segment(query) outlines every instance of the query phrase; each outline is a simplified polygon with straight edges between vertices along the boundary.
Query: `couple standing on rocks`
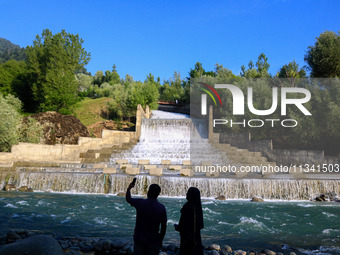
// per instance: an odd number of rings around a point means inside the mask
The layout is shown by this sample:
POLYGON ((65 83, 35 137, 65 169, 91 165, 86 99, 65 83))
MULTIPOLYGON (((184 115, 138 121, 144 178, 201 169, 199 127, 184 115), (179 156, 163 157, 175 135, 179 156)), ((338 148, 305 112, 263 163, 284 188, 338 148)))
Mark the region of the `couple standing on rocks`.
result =
MULTIPOLYGON (((161 191, 160 185, 154 184, 150 185, 147 195, 147 199, 136 198, 132 198, 130 191, 135 185, 135 179, 129 186, 126 193, 126 200, 131 206, 135 207, 137 212, 136 223, 134 231, 134 255, 158 255, 166 232, 167 216, 165 206, 158 202, 157 198, 161 191)), ((186 195, 187 203, 181 208, 181 215, 179 223, 174 225, 176 231, 179 231, 181 239, 180 244, 180 255, 203 255, 203 248, 201 240, 200 230, 204 228, 203 218, 203 214, 201 202, 200 191, 194 187, 190 187, 186 195)))

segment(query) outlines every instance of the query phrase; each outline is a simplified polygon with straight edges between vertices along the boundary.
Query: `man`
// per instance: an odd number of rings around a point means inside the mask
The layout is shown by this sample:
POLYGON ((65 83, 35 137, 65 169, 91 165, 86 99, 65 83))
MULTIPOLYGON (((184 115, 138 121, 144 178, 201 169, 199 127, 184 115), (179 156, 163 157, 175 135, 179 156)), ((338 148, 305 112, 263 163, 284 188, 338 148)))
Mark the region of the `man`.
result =
POLYGON ((134 255, 158 255, 166 232, 167 215, 164 205, 158 202, 157 198, 161 191, 160 185, 154 184, 150 185, 147 195, 147 199, 135 198, 131 198, 130 190, 136 185, 132 182, 129 186, 126 193, 126 200, 130 205, 135 207, 137 212, 136 223, 134 231, 134 255), (160 233, 159 230, 159 226, 161 226, 160 233))

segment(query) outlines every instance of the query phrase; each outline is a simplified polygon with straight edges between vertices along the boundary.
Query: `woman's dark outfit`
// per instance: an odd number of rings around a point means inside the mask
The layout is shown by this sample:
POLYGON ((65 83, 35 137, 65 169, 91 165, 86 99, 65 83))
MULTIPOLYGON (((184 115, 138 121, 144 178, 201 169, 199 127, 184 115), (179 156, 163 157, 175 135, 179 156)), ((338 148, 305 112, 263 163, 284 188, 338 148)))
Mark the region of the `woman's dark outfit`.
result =
POLYGON ((181 241, 180 246, 180 255, 203 255, 203 248, 201 239, 200 230, 204 228, 202 207, 201 205, 200 192, 197 188, 191 187, 187 193, 187 198, 188 202, 182 207, 181 211, 181 215, 179 223, 175 228, 176 230, 180 232, 181 241))

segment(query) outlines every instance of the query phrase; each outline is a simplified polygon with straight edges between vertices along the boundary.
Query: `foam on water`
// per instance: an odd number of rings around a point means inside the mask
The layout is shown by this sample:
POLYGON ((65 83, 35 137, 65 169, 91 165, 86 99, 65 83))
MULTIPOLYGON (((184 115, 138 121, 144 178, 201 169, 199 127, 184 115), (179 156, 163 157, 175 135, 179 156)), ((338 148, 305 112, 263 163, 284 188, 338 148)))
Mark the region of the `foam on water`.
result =
POLYGON ((29 203, 26 201, 23 200, 21 201, 16 202, 16 204, 25 205, 25 206, 29 206, 29 203))
POLYGON ((337 215, 325 212, 322 212, 322 214, 326 215, 328 217, 337 217, 337 215))
POLYGON ((10 203, 8 204, 7 204, 3 207, 14 208, 18 208, 18 207, 10 203))

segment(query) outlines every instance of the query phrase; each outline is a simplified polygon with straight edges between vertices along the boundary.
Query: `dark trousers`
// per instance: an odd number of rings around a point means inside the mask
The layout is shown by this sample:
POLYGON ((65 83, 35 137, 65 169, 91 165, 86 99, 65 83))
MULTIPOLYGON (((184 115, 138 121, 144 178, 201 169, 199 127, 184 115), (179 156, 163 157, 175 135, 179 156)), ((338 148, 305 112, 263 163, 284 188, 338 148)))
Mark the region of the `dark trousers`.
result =
POLYGON ((134 255, 158 255, 160 251, 160 245, 148 245, 136 244, 135 242, 134 247, 134 255))

